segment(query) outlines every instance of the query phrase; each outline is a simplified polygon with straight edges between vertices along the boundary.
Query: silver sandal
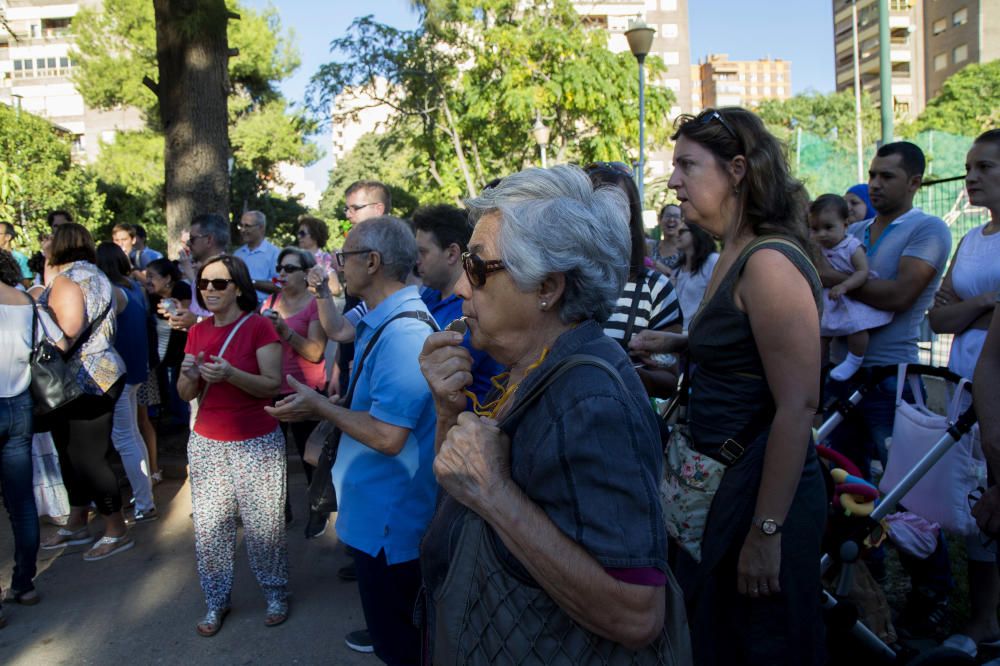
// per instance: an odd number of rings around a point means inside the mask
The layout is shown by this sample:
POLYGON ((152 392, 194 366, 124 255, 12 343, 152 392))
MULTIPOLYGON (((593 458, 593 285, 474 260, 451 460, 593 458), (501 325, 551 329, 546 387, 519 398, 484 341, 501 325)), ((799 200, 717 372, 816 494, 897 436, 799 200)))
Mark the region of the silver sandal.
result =
POLYGON ((86 561, 99 561, 130 549, 136 544, 127 534, 117 537, 113 537, 105 536, 98 540, 82 558, 86 561), (116 546, 108 551, 99 555, 95 555, 94 551, 104 546, 110 546, 116 546))
POLYGON ((92 542, 95 538, 90 534, 88 526, 84 526, 75 530, 60 527, 55 534, 61 539, 59 541, 40 544, 43 550, 52 550, 62 548, 67 546, 84 545, 92 542))

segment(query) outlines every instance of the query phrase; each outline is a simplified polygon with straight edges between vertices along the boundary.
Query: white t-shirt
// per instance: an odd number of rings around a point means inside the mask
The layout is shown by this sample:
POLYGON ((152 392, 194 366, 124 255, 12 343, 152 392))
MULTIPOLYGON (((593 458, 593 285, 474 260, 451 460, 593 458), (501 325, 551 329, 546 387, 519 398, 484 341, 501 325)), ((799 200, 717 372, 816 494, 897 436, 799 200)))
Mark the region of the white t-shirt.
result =
POLYGON ((708 256, 700 269, 694 273, 689 272, 681 265, 675 272, 673 278, 683 318, 683 328, 686 333, 702 301, 710 281, 715 266, 719 258, 719 254, 714 252, 708 256))
MULTIPOLYGON (((31 351, 32 338, 31 333, 32 309, 31 305, 12 305, 0 304, 0 398, 11 398, 19 395, 29 388, 31 375, 29 363, 31 351)), ((57 342, 63 338, 63 333, 46 312, 39 307, 38 314, 38 328, 36 334, 38 341, 46 333, 52 341, 57 342)))

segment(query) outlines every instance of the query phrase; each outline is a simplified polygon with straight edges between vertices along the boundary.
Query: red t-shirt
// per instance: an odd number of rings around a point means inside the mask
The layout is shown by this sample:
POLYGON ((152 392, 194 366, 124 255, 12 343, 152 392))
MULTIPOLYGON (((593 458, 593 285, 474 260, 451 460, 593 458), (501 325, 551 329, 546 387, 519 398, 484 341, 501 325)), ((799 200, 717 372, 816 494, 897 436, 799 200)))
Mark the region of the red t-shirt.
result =
MULTIPOLYGON (((262 409, 272 403, 272 398, 257 398, 227 382, 220 382, 209 386, 204 398, 200 403, 194 429, 200 436, 221 441, 240 441, 262 436, 273 432, 278 425, 277 421, 262 409)), ((280 342, 271 322, 255 313, 236 332, 225 351, 223 358, 235 368, 253 374, 259 374, 260 370, 256 355, 257 350, 265 345, 280 342)), ((212 355, 217 355, 230 332, 240 319, 226 326, 216 327, 212 316, 189 329, 185 353, 197 356, 199 352, 204 352, 206 361, 210 361, 212 355)), ((205 386, 205 382, 200 382, 201 389, 205 386)))

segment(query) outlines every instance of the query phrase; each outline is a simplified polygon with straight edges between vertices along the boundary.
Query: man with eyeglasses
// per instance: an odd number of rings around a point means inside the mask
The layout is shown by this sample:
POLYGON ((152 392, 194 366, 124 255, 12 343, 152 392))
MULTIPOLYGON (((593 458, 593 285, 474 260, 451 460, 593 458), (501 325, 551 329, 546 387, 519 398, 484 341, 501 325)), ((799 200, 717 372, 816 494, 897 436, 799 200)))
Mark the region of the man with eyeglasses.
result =
POLYGON ((432 471, 436 414, 428 385, 420 371, 419 358, 425 340, 433 332, 434 322, 416 287, 405 285, 418 257, 414 235, 404 221, 385 216, 358 223, 348 236, 336 259, 344 271, 346 289, 367 303, 368 312, 357 324, 358 357, 351 378, 353 390, 351 404, 342 406, 289 377, 289 385, 297 391, 266 411, 285 421, 327 419, 342 431, 332 475, 339 504, 336 528, 341 541, 353 550, 367 631, 349 633, 346 641, 351 649, 373 652, 388 664, 417 664, 420 656, 420 637, 411 620, 420 585, 419 544, 436 505, 437 485, 432 471))
MULTIPOLYGON (((177 264, 188 283, 193 285, 199 266, 209 258, 226 253, 230 238, 230 229, 228 221, 222 215, 203 213, 197 215, 192 219, 185 246, 181 249, 177 264)), ((178 306, 173 313, 169 312, 164 301, 160 303, 159 310, 168 320, 171 327, 180 330, 186 330, 195 324, 199 318, 212 315, 208 311, 201 308, 193 299, 189 310, 178 306)))
POLYGON ((261 211, 248 211, 243 214, 239 226, 239 230, 244 244, 233 253, 245 262, 248 268, 256 290, 259 303, 264 301, 268 295, 277 292, 278 288, 272 280, 277 277, 275 269, 280 249, 266 240, 266 217, 261 211))

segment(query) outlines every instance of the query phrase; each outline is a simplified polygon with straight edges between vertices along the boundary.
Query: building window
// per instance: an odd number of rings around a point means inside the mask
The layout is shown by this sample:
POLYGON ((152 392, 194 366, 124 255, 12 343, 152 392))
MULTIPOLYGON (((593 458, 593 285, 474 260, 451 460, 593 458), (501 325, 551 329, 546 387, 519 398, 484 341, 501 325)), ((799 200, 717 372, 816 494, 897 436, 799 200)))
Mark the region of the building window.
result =
POLYGON ((954 48, 952 53, 953 59, 953 64, 957 64, 966 61, 968 58, 968 48, 967 44, 963 44, 954 48))
POLYGON ((763 94, 766 96, 770 96, 771 92, 771 90, 770 86, 765 86, 763 89, 763 94))
POLYGON ((663 54, 663 60, 666 65, 679 65, 679 52, 674 51, 670 51, 663 54))
POLYGON ((39 24, 30 24, 30 38, 36 38, 40 37, 41 29, 39 24))
POLYGON ((785 94, 785 88, 782 86, 778 86, 776 89, 776 94, 779 96, 784 96, 785 94))
POLYGON ((934 71, 940 71, 946 68, 948 63, 947 60, 947 53, 939 53, 934 56, 934 71))
POLYGON ((941 18, 934 21, 933 26, 933 35, 938 35, 944 32, 947 28, 947 21, 945 18, 941 18))
POLYGON ((677 0, 660 0, 660 9, 663 11, 677 11, 677 0))
POLYGON ((779 82, 783 82, 784 80, 784 75, 780 73, 776 75, 778 76, 777 77, 776 80, 779 82))
POLYGON ((750 89, 750 94, 752 95, 756 95, 758 94, 758 90, 757 86, 751 86, 750 89))
POLYGON ((61 57, 59 60, 59 65, 61 69, 68 69, 70 65, 68 57, 61 57))
POLYGON ((953 13, 952 20, 953 26, 958 26, 966 24, 968 21, 968 8, 961 8, 953 13))
POLYGON ((677 24, 662 24, 660 36, 665 38, 672 39, 677 38, 679 33, 679 29, 677 24))

